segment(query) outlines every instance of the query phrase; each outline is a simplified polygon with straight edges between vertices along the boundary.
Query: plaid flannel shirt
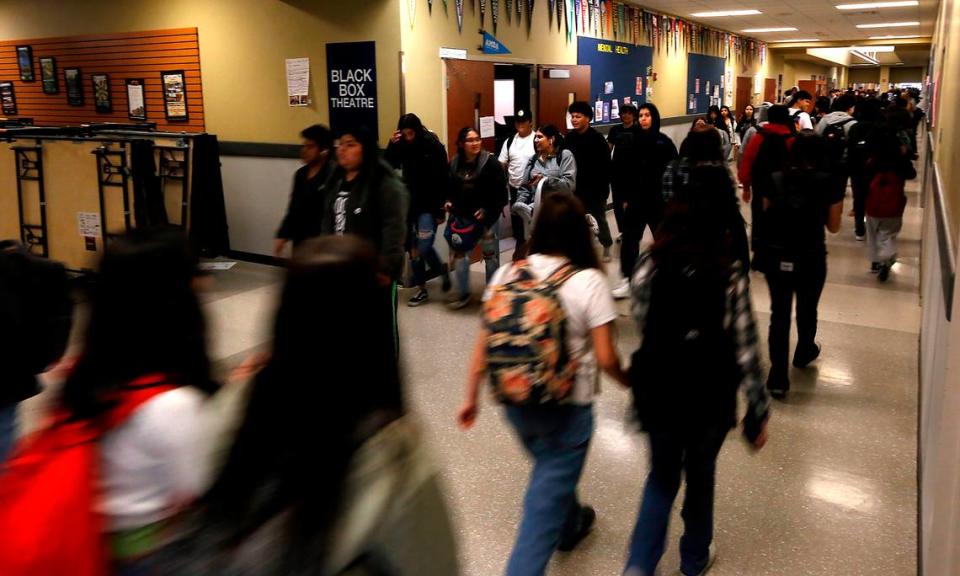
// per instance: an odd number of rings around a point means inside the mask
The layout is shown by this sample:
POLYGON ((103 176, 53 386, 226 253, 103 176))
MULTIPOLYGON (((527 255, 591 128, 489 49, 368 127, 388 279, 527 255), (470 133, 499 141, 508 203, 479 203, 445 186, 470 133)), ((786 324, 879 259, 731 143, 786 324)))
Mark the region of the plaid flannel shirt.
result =
MULTIPOLYGON (((727 308, 724 321, 726 329, 732 331, 735 340, 737 360, 741 374, 740 388, 744 391, 748 404, 748 408, 759 421, 766 418, 769 410, 770 398, 763 381, 759 358, 757 331, 751 304, 749 276, 744 272, 741 262, 737 261, 733 264, 727 291, 727 308)), ((651 298, 652 280, 656 272, 656 266, 648 251, 641 255, 631 280, 631 288, 633 296, 632 312, 637 325, 641 347, 651 298)))

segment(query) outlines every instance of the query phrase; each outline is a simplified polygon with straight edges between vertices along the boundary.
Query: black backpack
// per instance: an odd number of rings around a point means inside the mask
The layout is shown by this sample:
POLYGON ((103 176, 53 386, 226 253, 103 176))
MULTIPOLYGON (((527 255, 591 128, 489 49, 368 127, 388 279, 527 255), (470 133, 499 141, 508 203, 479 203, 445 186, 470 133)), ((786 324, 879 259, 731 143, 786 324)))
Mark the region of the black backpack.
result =
POLYGON ((845 126, 853 121, 853 118, 848 118, 843 121, 827 125, 822 135, 824 141, 825 151, 825 155, 828 171, 835 172, 846 167, 847 161, 847 154, 848 140, 845 126))
POLYGON ((735 414, 736 391, 741 380, 733 334, 726 327, 728 278, 714 270, 704 269, 693 263, 685 263, 678 257, 676 262, 660 264, 651 280, 651 297, 643 335, 643 345, 633 354, 630 377, 638 416, 645 429, 651 429, 678 425, 712 423, 730 418, 735 414))

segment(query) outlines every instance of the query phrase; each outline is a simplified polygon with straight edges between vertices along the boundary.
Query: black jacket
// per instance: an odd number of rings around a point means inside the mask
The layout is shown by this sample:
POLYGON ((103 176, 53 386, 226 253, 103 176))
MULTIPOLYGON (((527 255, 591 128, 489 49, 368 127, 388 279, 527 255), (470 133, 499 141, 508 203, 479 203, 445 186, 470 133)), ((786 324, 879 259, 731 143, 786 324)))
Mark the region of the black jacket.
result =
POLYGON ((612 148, 612 158, 611 163, 612 171, 611 184, 618 189, 628 187, 634 173, 637 150, 636 143, 640 136, 640 129, 638 124, 634 123, 630 128, 620 125, 613 126, 608 133, 607 141, 612 148))
POLYGON ((396 169, 402 170, 402 176, 410 195, 410 205, 407 218, 412 222, 422 214, 429 213, 440 219, 444 214, 445 191, 448 183, 448 165, 445 147, 433 133, 426 131, 411 144, 402 139, 389 145, 385 153, 386 160, 396 169))
MULTIPOLYGON (((409 195, 402 181, 394 172, 390 165, 383 161, 378 161, 375 165, 358 176, 359 181, 347 200, 345 232, 363 237, 373 242, 380 254, 380 272, 397 281, 402 275, 404 257, 404 245, 407 229, 406 211, 409 203, 409 195)), ((338 168, 333 173, 326 186, 327 192, 324 198, 324 211, 321 229, 323 234, 333 234, 335 229, 335 203, 344 178, 344 171, 338 168)))
POLYGON ((450 164, 450 181, 448 189, 448 200, 451 204, 451 213, 457 217, 472 218, 479 209, 485 213, 483 224, 488 227, 494 223, 507 203, 508 195, 505 174, 497 159, 488 151, 482 150, 477 159, 471 183, 460 172, 460 155, 455 156, 450 164))
POLYGON ((573 152, 577 168, 576 196, 582 200, 587 207, 604 203, 609 193, 609 188, 611 172, 611 162, 609 148, 605 138, 598 132, 592 127, 582 134, 572 130, 566 134, 563 146, 573 152))
POLYGON ((304 166, 297 170, 295 174, 287 212, 277 233, 277 238, 289 239, 296 245, 309 238, 319 236, 322 232, 322 224, 327 190, 326 183, 334 171, 335 163, 329 159, 314 179, 307 180, 309 166, 304 166))

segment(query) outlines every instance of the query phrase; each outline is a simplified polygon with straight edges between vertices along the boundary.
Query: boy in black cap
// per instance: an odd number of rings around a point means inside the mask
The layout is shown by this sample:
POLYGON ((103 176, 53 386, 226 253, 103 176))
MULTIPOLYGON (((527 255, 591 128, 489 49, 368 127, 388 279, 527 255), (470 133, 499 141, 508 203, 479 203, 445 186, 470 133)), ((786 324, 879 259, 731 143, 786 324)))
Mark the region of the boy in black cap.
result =
POLYGON ((610 247, 613 243, 606 217, 606 203, 610 190, 610 171, 611 167, 610 150, 604 137, 589 125, 593 117, 593 109, 590 104, 584 101, 576 101, 569 106, 568 111, 574 129, 566 134, 565 145, 574 155, 577 170, 575 194, 584 204, 589 215, 593 216, 599 228, 598 238, 603 248, 603 261, 610 262, 610 247))
POLYGON ((637 122, 638 110, 631 102, 620 107, 620 117, 623 125, 613 126, 610 130, 607 138, 612 154, 612 168, 611 187, 613 199, 615 217, 620 235, 622 236, 624 228, 623 211, 623 204, 627 195, 632 169, 635 169, 635 143, 638 138, 639 126, 637 122))

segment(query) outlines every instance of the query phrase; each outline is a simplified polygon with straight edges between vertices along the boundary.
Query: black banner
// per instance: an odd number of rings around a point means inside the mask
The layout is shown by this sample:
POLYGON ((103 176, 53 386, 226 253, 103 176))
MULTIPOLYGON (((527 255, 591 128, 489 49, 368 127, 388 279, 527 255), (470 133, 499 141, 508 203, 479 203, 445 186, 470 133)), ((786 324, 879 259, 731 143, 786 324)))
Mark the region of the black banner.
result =
POLYGON ((343 130, 350 130, 365 126, 378 140, 378 115, 375 42, 328 43, 326 47, 327 63, 328 97, 330 128, 336 134, 343 130))

